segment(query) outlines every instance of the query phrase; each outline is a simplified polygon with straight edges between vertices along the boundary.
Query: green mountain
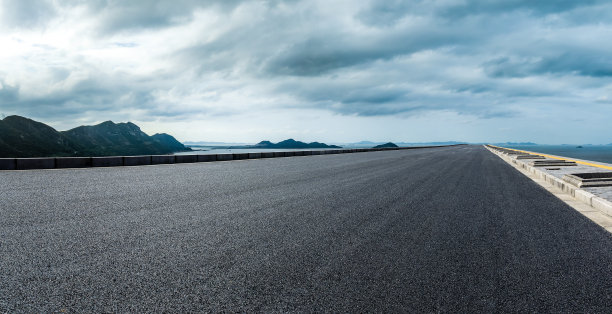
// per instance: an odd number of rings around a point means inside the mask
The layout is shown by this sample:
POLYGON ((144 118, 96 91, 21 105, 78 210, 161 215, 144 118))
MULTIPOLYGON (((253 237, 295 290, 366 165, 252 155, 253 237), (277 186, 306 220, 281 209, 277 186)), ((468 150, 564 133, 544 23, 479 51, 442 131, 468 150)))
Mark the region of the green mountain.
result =
POLYGON ((74 156, 80 148, 80 146, 66 137, 65 135, 49 126, 33 120, 19 116, 9 116, 0 121, 0 157, 29 157, 52 156, 74 156))
POLYGON ((372 148, 395 148, 399 147, 399 146, 391 142, 389 142, 387 143, 375 146, 372 148))
POLYGON ((111 121, 107 121, 94 126, 82 126, 63 132, 72 141, 79 144, 83 147, 79 152, 80 155, 90 156, 129 155, 166 154, 174 151, 171 148, 167 147, 156 139, 142 132, 138 126, 130 122, 126 123, 114 123, 111 121))
POLYGON ((115 123, 108 121, 92 126, 82 126, 66 131, 60 132, 42 123, 18 116, 10 116, 0 121, 0 157, 42 157, 65 156, 91 156, 132 155, 167 154, 172 152, 190 150, 168 134, 157 134, 153 136, 149 136, 140 130, 138 126, 132 123, 115 123))
POLYGON ((169 149, 174 152, 191 150, 192 149, 188 148, 181 143, 172 136, 168 134, 164 133, 157 133, 159 134, 155 134, 151 137, 163 146, 169 149))

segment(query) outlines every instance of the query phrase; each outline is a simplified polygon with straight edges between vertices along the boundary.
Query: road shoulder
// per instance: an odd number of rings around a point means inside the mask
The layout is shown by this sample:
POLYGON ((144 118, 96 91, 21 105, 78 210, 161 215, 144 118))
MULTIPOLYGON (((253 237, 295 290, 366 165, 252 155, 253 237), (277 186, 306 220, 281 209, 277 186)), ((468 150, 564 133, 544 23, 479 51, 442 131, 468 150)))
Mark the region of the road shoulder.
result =
POLYGON ((612 212, 609 207, 608 201, 586 191, 569 186, 564 182, 553 176, 548 175, 538 169, 531 167, 525 163, 519 162, 489 147, 485 146, 485 148, 503 160, 536 183, 589 219, 612 234, 612 212), (599 206, 592 206, 594 204, 599 206))

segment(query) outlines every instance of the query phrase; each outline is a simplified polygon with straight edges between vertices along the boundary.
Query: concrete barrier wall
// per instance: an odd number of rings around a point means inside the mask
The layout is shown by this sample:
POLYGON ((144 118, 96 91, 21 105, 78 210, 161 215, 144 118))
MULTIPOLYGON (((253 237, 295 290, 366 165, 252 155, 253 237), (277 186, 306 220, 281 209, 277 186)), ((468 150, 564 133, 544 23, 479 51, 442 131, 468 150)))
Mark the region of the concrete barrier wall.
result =
POLYGON ((197 155, 198 157, 198 162, 210 162, 217 161, 217 155, 197 155))
POLYGON ((175 156, 173 155, 154 155, 152 156, 151 157, 151 164, 171 164, 175 163, 175 156))
POLYGON ((90 157, 65 157, 61 158, 56 158, 56 162, 55 167, 58 168, 82 168, 91 167, 92 165, 92 158, 90 157))
POLYGON ((197 155, 176 155, 175 158, 175 162, 178 163, 194 163, 198 161, 198 159, 197 155))
POLYGON ((233 156, 233 160, 238 160, 247 159, 249 158, 249 154, 247 153, 234 153, 233 156))
POLYGON ((320 155, 347 153, 381 151, 411 149, 457 146, 458 145, 446 145, 444 146, 429 146, 411 147, 391 148, 347 149, 274 152, 244 153, 227 154, 205 155, 163 155, 129 156, 89 157, 68 157, 46 158, 0 158, 0 170, 50 169, 57 168, 109 167, 120 166, 132 166, 158 164, 187 163, 221 161, 249 159, 320 155))
POLYGON ((123 166, 123 157, 119 156, 111 156, 107 157, 92 157, 91 159, 92 167, 108 167, 123 166))
POLYGON ((216 156, 218 161, 228 161, 233 160, 233 154, 217 154, 216 156))
POLYGON ((131 166, 146 165, 150 165, 151 163, 151 156, 124 156, 123 158, 124 166, 131 166))
POLYGON ((51 169, 55 168, 55 158, 16 158, 16 170, 41 169, 51 169))
POLYGON ((16 168, 16 159, 14 158, 0 158, 0 170, 15 170, 16 168))

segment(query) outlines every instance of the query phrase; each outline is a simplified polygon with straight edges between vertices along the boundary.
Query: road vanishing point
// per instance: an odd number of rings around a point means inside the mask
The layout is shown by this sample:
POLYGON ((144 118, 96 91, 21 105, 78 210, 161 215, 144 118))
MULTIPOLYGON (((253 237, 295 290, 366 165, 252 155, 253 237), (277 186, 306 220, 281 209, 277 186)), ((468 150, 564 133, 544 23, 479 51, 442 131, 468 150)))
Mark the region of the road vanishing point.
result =
POLYGON ((16 171, 0 171, 0 312, 314 312, 610 312, 612 308, 612 235, 480 146, 451 147, 205 163, 106 168, 16 171))

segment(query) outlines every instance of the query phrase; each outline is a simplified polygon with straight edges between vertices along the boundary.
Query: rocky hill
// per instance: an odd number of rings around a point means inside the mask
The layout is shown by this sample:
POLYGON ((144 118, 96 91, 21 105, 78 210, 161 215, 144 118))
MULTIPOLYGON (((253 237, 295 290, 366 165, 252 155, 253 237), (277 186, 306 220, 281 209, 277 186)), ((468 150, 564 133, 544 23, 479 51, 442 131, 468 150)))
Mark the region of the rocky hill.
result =
POLYGON ((164 133, 159 133, 152 136, 151 135, 152 138, 162 145, 162 146, 171 150, 174 152, 191 150, 192 149, 188 148, 181 143, 172 136, 168 134, 164 133))
POLYGON ((10 116, 0 121, 0 157, 8 158, 13 157, 42 157, 65 156, 96 156, 166 154, 178 151, 190 150, 168 134, 158 134, 150 136, 140 130, 138 126, 132 123, 116 123, 108 121, 92 126, 81 126, 67 131, 59 132, 51 127, 39 122, 19 116, 10 116))
POLYGON ((73 156, 79 151, 80 146, 66 137, 65 135, 51 127, 39 122, 19 116, 9 116, 0 121, 0 157, 27 157, 50 156, 73 156))

